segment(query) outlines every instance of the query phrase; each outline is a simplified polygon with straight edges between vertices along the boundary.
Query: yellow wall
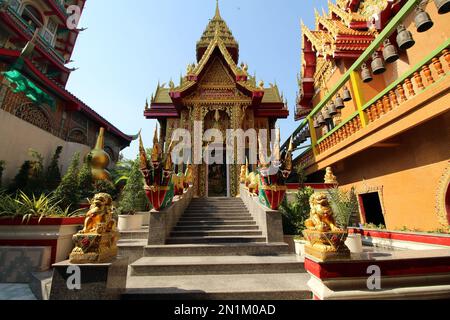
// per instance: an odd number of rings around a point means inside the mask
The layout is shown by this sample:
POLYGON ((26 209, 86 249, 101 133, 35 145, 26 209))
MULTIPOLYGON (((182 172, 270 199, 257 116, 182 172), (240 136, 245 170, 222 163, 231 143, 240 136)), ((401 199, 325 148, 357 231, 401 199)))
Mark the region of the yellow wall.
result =
POLYGON ((396 144, 389 147, 373 147, 360 153, 345 159, 335 165, 335 172, 341 185, 346 189, 356 185, 358 192, 377 191, 382 191, 382 201, 385 211, 385 218, 388 229, 400 229, 405 226, 411 229, 420 229, 426 231, 440 228, 439 219, 435 208, 437 197, 442 196, 437 194, 439 182, 446 169, 450 164, 450 150, 449 146, 450 136, 450 112, 448 112, 385 142, 396 144))

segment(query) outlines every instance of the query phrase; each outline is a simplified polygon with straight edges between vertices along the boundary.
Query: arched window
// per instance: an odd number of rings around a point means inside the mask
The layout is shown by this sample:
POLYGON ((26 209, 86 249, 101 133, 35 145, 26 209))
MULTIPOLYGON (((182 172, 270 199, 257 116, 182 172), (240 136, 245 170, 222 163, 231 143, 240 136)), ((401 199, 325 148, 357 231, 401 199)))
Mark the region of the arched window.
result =
POLYGON ((81 144, 87 145, 87 137, 85 133, 82 129, 74 129, 69 133, 68 140, 69 142, 73 142, 81 144))
POLYGON ((31 5, 25 5, 22 12, 22 17, 27 23, 27 24, 35 30, 38 28, 42 28, 44 24, 43 19, 41 14, 36 8, 31 5))
POLYGON ((117 158, 112 148, 108 146, 107 145, 104 149, 106 153, 108 153, 109 156, 112 162, 116 162, 118 160, 116 160, 117 158))
POLYGON ((17 117, 34 125, 52 134, 52 126, 50 121, 48 117, 42 108, 34 105, 35 104, 24 104, 16 109, 15 114, 17 117))

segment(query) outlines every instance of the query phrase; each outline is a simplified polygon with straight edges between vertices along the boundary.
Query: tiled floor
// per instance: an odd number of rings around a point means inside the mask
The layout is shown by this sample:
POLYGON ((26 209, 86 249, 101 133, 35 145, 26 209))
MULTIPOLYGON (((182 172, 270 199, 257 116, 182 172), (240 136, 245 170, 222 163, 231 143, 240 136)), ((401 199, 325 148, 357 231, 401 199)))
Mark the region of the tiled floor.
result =
POLYGON ((30 289, 28 284, 0 284, 0 300, 36 300, 36 297, 35 297, 30 289))

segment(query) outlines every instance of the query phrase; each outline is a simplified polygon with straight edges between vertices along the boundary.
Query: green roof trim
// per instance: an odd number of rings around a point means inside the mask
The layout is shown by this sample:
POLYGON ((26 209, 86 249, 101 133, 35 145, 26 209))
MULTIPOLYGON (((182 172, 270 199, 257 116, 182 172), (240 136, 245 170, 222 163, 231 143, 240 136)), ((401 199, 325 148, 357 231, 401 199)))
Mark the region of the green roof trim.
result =
POLYGON ((19 71, 13 68, 12 70, 1 73, 10 83, 15 85, 17 87, 12 91, 15 93, 23 92, 30 100, 37 104, 45 104, 49 105, 54 112, 56 108, 55 100, 49 95, 41 89, 19 71))

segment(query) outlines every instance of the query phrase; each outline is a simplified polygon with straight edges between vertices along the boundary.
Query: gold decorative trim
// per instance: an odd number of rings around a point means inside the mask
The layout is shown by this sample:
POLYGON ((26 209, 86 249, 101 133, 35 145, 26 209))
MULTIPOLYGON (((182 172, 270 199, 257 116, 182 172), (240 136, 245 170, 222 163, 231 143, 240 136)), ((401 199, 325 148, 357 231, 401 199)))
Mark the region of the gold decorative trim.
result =
POLYGON ((436 193, 436 203, 435 207, 436 213, 439 219, 439 223, 440 223, 442 227, 449 229, 450 227, 449 222, 447 217, 446 198, 446 194, 450 186, 450 164, 448 164, 443 173, 439 181, 438 187, 436 193))

